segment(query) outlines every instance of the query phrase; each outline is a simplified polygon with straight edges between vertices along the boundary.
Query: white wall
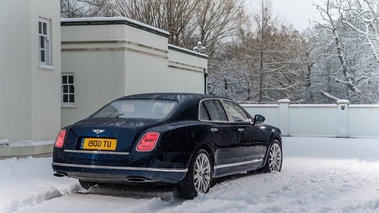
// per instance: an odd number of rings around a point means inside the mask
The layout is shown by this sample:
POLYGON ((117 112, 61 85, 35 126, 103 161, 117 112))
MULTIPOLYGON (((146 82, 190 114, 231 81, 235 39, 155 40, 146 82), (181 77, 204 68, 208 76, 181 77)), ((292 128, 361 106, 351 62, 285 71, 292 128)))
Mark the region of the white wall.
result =
POLYGON ((7 138, 10 140, 23 139, 27 139, 31 137, 31 61, 30 51, 31 47, 30 39, 31 35, 29 18, 30 14, 29 8, 30 2, 21 0, 2 0, 0 3, 0 24, 1 28, 0 39, 0 113, 0 138, 7 138), (20 11, 18 16, 13 20, 15 8, 20 11))
POLYGON ((79 51, 74 51, 72 52, 62 52, 62 73, 74 73, 75 95, 76 102, 74 107, 61 107, 62 111, 61 126, 65 126, 84 118, 95 112, 99 107, 124 94, 124 72, 121 71, 124 69, 124 63, 118 63, 124 59, 124 51, 90 51, 84 54, 79 51))
POLYGON ((202 54, 168 45, 168 32, 125 18, 110 18, 66 19, 62 19, 62 73, 75 73, 75 84, 76 102, 74 107, 62 107, 62 114, 61 125, 66 126, 86 117, 113 99, 130 94, 152 92, 185 92, 204 93, 204 74, 207 70, 207 57, 202 54), (93 24, 100 22, 103 24, 93 24))
POLYGON ((42 0, 35 0, 31 1, 19 0, 0 0, 0 24, 1 28, 0 39, 0 115, 0 138, 7 138, 11 141, 28 140, 38 141, 54 139, 60 126, 59 90, 60 72, 60 36, 59 17, 60 5, 58 1, 42 0), (38 18, 40 17, 52 19, 53 45, 53 66, 55 70, 51 71, 38 69, 38 18))
POLYGON ((305 105, 295 104, 289 106, 289 135, 297 136, 302 135, 314 135, 333 136, 337 136, 337 105, 305 105))
POLYGON ((257 114, 261 114, 266 117, 265 123, 273 125, 278 127, 282 130, 282 134, 288 136, 316 136, 339 137, 379 137, 379 105, 349 105, 347 100, 342 100, 334 104, 291 104, 287 105, 280 103, 273 105, 258 105, 244 104, 245 109, 252 115, 257 114), (287 108, 287 112, 280 107, 282 105, 287 108), (287 120, 280 123, 280 118, 287 120))
MULTIPOLYGON (((168 91, 171 79, 167 72, 167 38, 160 42, 166 45, 163 47, 159 47, 160 45, 155 44, 155 46, 145 45, 141 39, 140 37, 138 43, 132 42, 128 45, 128 49, 125 52, 125 95, 150 92, 161 92, 168 91), (144 44, 142 45, 136 45, 138 44, 144 44)), ((133 30, 129 33, 125 33, 131 37, 135 37, 128 34, 138 34, 142 37, 145 37, 146 41, 150 42, 155 40, 154 37, 161 39, 161 37, 147 32, 133 30)), ((127 27, 127 29, 131 29, 131 27, 127 27)))
POLYGON ((30 6, 31 15, 29 21, 30 21, 31 39, 31 64, 32 70, 31 105, 32 113, 31 124, 32 140, 35 141, 54 140, 60 129, 60 119, 61 115, 60 104, 61 64, 61 41, 60 18, 60 5, 59 1, 43 0, 32 0, 30 6), (38 25, 37 25, 39 17, 51 19, 52 65, 50 68, 46 69, 38 66, 39 60, 38 50, 39 46, 38 36, 38 25))
POLYGON ((198 53, 193 51, 177 47, 178 46, 169 45, 168 62, 168 75, 171 79, 175 79, 170 82, 171 89, 172 91, 200 93, 205 93, 205 75, 208 69, 208 56, 203 54, 198 53))
POLYGON ((277 104, 267 104, 263 105, 259 104, 242 104, 247 111, 248 111, 250 115, 254 117, 257 114, 263 115, 266 119, 264 123, 270 124, 275 126, 279 126, 279 105, 277 104))
POLYGON ((360 137, 358 136, 368 137, 372 136, 376 137, 379 136, 379 105, 350 105, 348 109, 348 130, 350 134, 350 135, 360 137))

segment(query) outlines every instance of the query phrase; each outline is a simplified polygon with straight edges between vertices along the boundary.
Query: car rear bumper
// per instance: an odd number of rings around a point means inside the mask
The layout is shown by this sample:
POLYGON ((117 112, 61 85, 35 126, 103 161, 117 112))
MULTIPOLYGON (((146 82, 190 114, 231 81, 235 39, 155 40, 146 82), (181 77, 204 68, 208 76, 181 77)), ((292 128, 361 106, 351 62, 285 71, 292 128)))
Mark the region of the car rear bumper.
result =
POLYGON ((52 162, 52 166, 54 171, 54 176, 65 176, 88 181, 108 183, 135 183, 154 182, 161 183, 176 184, 183 180, 188 170, 189 169, 177 168, 157 168, 135 167, 107 166, 91 165, 73 164, 52 162))

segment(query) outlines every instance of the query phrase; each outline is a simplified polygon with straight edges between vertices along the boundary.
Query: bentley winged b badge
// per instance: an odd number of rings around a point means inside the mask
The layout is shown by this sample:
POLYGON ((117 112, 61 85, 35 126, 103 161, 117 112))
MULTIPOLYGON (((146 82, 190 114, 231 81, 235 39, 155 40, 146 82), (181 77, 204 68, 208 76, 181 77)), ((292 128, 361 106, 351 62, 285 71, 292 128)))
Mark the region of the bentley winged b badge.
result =
POLYGON ((105 131, 106 130, 98 129, 93 129, 93 133, 94 132, 97 134, 99 134, 105 131))

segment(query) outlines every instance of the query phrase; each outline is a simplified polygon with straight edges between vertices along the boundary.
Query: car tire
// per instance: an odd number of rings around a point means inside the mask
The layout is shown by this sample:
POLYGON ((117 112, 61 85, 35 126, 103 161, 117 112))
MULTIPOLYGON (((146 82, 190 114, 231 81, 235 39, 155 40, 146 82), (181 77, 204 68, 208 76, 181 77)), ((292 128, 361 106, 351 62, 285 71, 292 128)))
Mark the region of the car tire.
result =
POLYGON ((263 167, 261 171, 266 172, 278 171, 279 173, 281 170, 283 161, 282 152, 282 148, 280 142, 276 139, 274 139, 268 151, 268 154, 267 154, 265 166, 263 167))
POLYGON ((97 183, 81 180, 79 180, 79 185, 80 183, 81 187, 87 190, 88 190, 97 183))
POLYGON ((204 193, 204 194, 208 192, 211 186, 212 180, 212 168, 213 168, 211 159, 207 151, 203 149, 199 149, 192 158, 186 177, 178 184, 177 189, 179 196, 188 199, 192 199, 197 196, 198 193, 204 193))

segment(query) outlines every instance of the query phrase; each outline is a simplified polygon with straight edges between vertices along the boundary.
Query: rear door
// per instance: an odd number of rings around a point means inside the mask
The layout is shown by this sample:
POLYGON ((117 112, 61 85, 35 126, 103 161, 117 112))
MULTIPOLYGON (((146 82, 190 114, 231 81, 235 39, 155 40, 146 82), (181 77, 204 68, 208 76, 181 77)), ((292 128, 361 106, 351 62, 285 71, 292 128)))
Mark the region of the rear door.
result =
POLYGON ((239 137, 239 132, 234 130, 231 126, 228 117, 220 100, 216 99, 208 99, 203 101, 200 105, 200 120, 204 122, 208 129, 208 136, 207 140, 212 141, 216 145, 215 158, 215 165, 219 165, 235 163, 239 161, 238 157, 239 137))

